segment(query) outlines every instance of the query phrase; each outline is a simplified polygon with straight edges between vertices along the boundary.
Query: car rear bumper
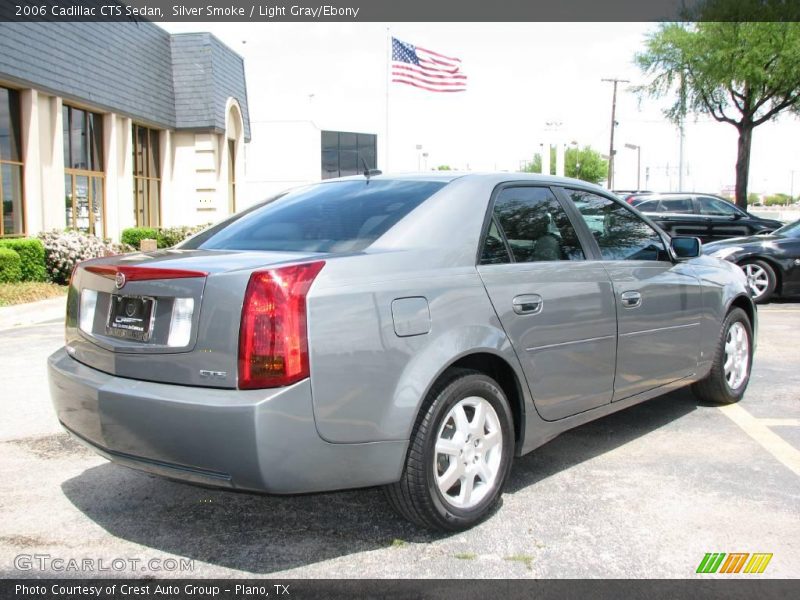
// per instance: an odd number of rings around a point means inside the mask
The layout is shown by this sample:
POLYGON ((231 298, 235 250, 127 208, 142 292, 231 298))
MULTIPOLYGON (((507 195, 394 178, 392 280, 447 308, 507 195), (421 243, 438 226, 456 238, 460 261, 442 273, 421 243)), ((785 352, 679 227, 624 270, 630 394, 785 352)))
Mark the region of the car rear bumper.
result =
POLYGON ((354 444, 332 444, 319 437, 314 422, 310 382, 306 380, 285 388, 247 391, 191 387, 120 378, 91 368, 73 359, 61 348, 48 359, 51 396, 59 419, 63 426, 79 440, 109 460, 150 473, 201 484, 272 493, 299 493, 379 485, 399 480, 407 448, 407 440, 354 444))

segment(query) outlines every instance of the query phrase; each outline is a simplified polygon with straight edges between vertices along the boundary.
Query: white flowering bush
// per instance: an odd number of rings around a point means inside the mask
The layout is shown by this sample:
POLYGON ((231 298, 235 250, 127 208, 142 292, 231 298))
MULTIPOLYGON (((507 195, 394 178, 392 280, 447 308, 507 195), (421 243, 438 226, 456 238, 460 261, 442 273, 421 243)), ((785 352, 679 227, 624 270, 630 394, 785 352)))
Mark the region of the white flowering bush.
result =
POLYGON ((134 250, 131 246, 115 243, 95 236, 74 231, 64 231, 54 230, 47 232, 42 232, 38 236, 45 248, 45 259, 48 277, 55 283, 66 284, 76 264, 85 260, 130 252, 134 250))

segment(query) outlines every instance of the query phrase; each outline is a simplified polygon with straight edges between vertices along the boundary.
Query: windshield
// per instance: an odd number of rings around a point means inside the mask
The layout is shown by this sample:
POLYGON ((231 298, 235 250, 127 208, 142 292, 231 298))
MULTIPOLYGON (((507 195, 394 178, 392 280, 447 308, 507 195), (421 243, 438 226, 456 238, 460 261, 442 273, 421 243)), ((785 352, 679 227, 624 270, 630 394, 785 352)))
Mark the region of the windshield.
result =
POLYGON ((387 231, 420 204, 447 183, 439 181, 373 180, 362 179, 317 184, 291 191, 271 201, 237 215, 232 219, 194 237, 180 246, 185 249, 253 250, 313 252, 349 252, 362 250, 387 231))
POLYGON ((800 237, 800 220, 791 223, 786 225, 778 229, 774 233, 774 235, 779 235, 787 237, 800 237))

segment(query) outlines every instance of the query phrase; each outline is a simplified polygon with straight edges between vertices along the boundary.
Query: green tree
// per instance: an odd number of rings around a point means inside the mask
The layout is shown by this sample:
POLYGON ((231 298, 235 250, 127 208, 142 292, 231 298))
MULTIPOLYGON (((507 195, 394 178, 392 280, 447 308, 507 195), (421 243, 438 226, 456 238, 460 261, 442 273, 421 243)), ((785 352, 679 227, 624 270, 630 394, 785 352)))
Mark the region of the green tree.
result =
POLYGON ((450 171, 452 170, 450 166, 448 165, 439 165, 437 168, 438 171, 450 171))
POLYGON ((695 23, 663 24, 646 38, 645 50, 635 56, 636 63, 650 79, 639 91, 654 97, 671 97, 674 103, 664 112, 672 121, 681 122, 687 111, 709 115, 716 121, 734 126, 738 132, 735 199, 738 206, 746 209, 750 155, 753 129, 783 112, 797 109, 800 104, 800 22, 762 22, 768 11, 781 4, 775 0, 714 0, 706 2, 699 15, 705 21, 695 23))
POLYGON ((765 198, 765 206, 788 206, 791 202, 791 198, 788 194, 782 193, 776 193, 765 198))
MULTIPOLYGON (((608 163, 599 152, 595 151, 589 145, 582 148, 570 147, 565 150, 565 176, 574 178, 593 183, 598 183, 606 178, 608 171, 608 163)), ((523 168, 523 172, 541 173, 542 167, 542 155, 536 152, 532 161, 523 168)), ((555 147, 551 147, 550 174, 555 176, 556 160, 555 147)))

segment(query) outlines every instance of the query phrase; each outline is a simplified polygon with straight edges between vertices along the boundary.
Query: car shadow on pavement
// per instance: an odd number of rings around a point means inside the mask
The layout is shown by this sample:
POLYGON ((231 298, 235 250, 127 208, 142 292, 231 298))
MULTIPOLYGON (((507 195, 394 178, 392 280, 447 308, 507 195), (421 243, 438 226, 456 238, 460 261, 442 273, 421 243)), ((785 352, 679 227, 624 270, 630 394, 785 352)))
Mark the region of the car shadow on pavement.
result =
POLYGON ((514 493, 554 474, 606 453, 681 418, 702 406, 710 406, 699 401, 687 387, 628 408, 568 431, 543 446, 524 456, 515 460, 506 489, 507 493, 514 493))
MULTIPOLYGON (((62 489, 69 501, 89 518, 114 536, 158 551, 182 556, 221 567, 262 574, 300 567, 344 556, 412 542, 423 543, 448 537, 417 528, 394 514, 378 488, 320 494, 292 496, 272 496, 216 490, 170 481, 111 464, 103 464, 62 483, 62 489)), ((689 391, 676 392, 588 424, 566 433, 530 454, 515 461, 507 491, 513 493, 563 470, 611 450, 679 418, 697 408, 697 402, 689 391)))
POLYGON ((379 488, 290 496, 275 496, 210 489, 164 479, 112 464, 103 464, 62 483, 62 489, 69 501, 88 517, 114 536, 154 549, 227 568, 263 574, 304 566, 352 554, 370 551, 410 542, 428 542, 445 536, 420 530, 395 514, 379 488))

